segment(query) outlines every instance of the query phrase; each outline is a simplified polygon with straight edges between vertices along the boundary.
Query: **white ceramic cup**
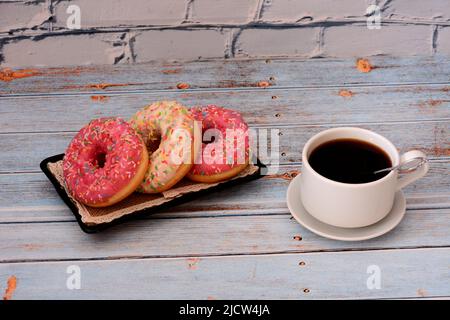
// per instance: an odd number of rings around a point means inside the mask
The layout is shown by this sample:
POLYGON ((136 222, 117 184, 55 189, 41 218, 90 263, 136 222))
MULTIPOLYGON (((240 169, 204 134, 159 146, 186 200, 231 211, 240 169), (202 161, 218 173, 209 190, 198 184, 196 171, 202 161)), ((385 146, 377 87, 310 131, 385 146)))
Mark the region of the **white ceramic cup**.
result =
POLYGON ((428 166, 424 152, 416 150, 409 151, 400 156, 394 145, 388 140, 379 134, 365 129, 353 127, 341 127, 322 131, 311 138, 304 146, 302 156, 302 169, 300 179, 300 195, 304 208, 314 217, 327 224, 340 227, 353 228, 367 226, 375 223, 384 218, 390 211, 394 202, 395 193, 405 186, 422 177, 428 172, 428 166), (312 151, 323 143, 337 139, 359 139, 373 144, 384 150, 389 157, 393 166, 405 163, 417 158, 424 160, 418 167, 399 177, 398 170, 393 170, 388 174, 380 179, 368 183, 354 184, 344 183, 331 180, 319 174, 310 166, 308 159, 312 151))

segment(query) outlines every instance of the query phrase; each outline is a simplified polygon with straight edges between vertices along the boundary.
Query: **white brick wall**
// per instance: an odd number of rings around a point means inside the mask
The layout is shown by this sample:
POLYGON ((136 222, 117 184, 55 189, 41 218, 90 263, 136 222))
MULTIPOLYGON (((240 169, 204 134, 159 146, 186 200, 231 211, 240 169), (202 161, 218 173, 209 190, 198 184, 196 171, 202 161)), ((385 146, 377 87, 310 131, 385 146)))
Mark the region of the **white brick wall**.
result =
POLYGON ((144 32, 137 36, 134 48, 137 62, 142 62, 154 60, 175 60, 173 59, 190 60, 201 59, 206 57, 211 58, 224 58, 224 45, 227 34, 216 30, 197 30, 193 31, 185 30, 152 30, 144 32))
POLYGON ((294 22, 303 19, 315 21, 329 19, 340 19, 350 17, 362 17, 365 13, 367 6, 368 6, 365 0, 340 0, 336 1, 328 0, 263 0, 266 4, 263 11, 262 18, 266 21, 287 21, 294 22))
POLYGON ((2 0, 0 4, 0 66, 24 66, 35 65, 48 66, 113 63, 130 63, 164 59, 177 60, 189 60, 213 58, 283 56, 308 57, 350 57, 382 54, 395 55, 419 55, 450 54, 450 0, 444 0, 229 0, 33 0, 2 0), (375 2, 381 7, 383 24, 381 30, 367 30, 365 13, 368 5, 375 2), (81 8, 81 30, 69 30, 66 26, 68 15, 65 10, 71 3, 81 8))
POLYGON ((154 0, 74 0, 70 1, 63 1, 56 3, 55 10, 55 14, 56 18, 55 27, 65 28, 68 15, 66 12, 68 5, 78 5, 81 10, 82 24, 82 28, 103 27, 128 26, 150 25, 148 24, 163 25, 174 25, 179 24, 184 20, 184 16, 186 5, 186 0, 172 0, 168 1, 154 0))
POLYGON ((235 54, 238 56, 256 57, 261 56, 292 56, 309 57, 314 51, 316 47, 318 28, 292 28, 290 29, 247 29, 242 31, 238 38, 235 54))
POLYGON ((47 8, 45 3, 31 3, 27 5, 23 3, 17 2, 5 2, 0 4, 0 33, 9 32, 7 31, 13 30, 13 31, 31 28, 42 23, 42 19, 48 12, 47 8))
POLYGON ((365 26, 345 26, 339 26, 327 28, 324 33, 323 52, 324 56, 341 57, 386 54, 401 56, 418 55, 427 55, 431 53, 432 27, 425 25, 412 25, 408 27, 408 32, 405 32, 405 27, 396 25, 381 28, 380 30, 370 30, 365 26))
POLYGON ((392 18, 407 19, 426 20, 445 21, 450 22, 450 1, 440 0, 428 0, 424 1, 406 0, 395 0, 390 3, 387 7, 385 11, 385 16, 391 16, 392 18))
POLYGON ((256 5, 258 4, 258 0, 197 0, 193 2, 192 19, 193 21, 201 23, 218 24, 239 24, 248 22, 252 20, 252 14, 255 10, 256 5))
POLYGON ((98 36, 82 35, 78 36, 70 35, 65 36, 49 37, 39 40, 26 39, 9 43, 3 47, 2 52, 6 65, 11 67, 32 66, 47 66, 70 65, 103 64, 113 63, 108 58, 108 50, 112 48, 109 43, 103 40, 105 36, 98 36))
POLYGON ((440 54, 450 55, 450 27, 447 27, 440 29, 438 35, 438 41, 439 45, 437 47, 437 53, 440 54))

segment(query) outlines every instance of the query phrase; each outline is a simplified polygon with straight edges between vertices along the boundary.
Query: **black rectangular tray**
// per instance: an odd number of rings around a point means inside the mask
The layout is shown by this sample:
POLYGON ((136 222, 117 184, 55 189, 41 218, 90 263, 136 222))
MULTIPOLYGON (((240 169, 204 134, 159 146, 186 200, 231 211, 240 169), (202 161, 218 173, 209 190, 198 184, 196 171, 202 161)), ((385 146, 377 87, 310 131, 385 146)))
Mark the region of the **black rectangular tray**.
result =
POLYGON ((261 169, 267 167, 258 160, 256 164, 259 168, 255 173, 244 177, 236 178, 232 180, 223 182, 218 185, 207 189, 184 194, 165 203, 154 207, 136 211, 116 219, 111 222, 107 223, 98 224, 94 226, 83 223, 82 218, 77 207, 70 199, 64 188, 61 187, 58 181, 49 170, 47 166, 48 163, 54 163, 63 159, 64 154, 59 154, 47 158, 41 161, 40 166, 41 169, 53 185, 58 194, 70 209, 76 218, 79 225, 82 230, 87 233, 96 233, 110 227, 124 222, 142 217, 149 214, 158 212, 195 199, 203 195, 218 191, 262 177, 261 169))

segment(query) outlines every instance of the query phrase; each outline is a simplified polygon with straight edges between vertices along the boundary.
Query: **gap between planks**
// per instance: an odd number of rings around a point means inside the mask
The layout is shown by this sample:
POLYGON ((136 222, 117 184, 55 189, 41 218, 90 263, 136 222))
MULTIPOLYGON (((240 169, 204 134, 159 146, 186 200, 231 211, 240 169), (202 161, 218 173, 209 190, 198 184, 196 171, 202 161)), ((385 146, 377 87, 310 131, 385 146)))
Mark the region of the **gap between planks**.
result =
POLYGON ((281 217, 264 217, 260 220, 255 217, 237 218, 229 222, 227 217, 218 222, 213 219, 192 224, 188 221, 173 223, 161 223, 143 224, 138 221, 122 226, 126 229, 106 230, 101 234, 87 235, 81 232, 76 224, 52 223, 36 227, 30 225, 13 227, 3 226, 2 228, 7 234, 2 242, 2 262, 22 262, 38 260, 110 259, 143 258, 157 258, 203 256, 229 256, 315 252, 358 251, 396 249, 408 248, 413 249, 422 248, 426 249, 438 247, 447 248, 450 244, 445 233, 447 223, 438 225, 433 222, 449 214, 447 209, 430 214, 423 211, 406 218, 404 223, 383 238, 364 242, 342 242, 325 239, 305 230, 301 231, 300 227, 295 221, 281 217), (197 234, 203 239, 213 237, 208 244, 198 242, 197 234), (292 236, 300 233, 304 239, 300 243, 292 236), (26 230, 27 237, 17 238, 16 234, 26 230), (256 233, 245 234, 256 225, 256 233), (45 237, 46 232, 55 235, 51 238, 45 237), (38 232, 40 236, 32 236, 33 232, 38 232), (230 227, 234 224, 238 224, 239 228, 230 227), (184 226, 193 226, 187 231, 184 226), (260 239, 265 234, 268 239, 260 239), (204 232, 206 226, 209 232, 204 232), (160 245, 154 246, 160 240, 160 245), (122 243, 118 247, 115 243, 122 243), (433 238, 433 233, 438 238, 433 238))
POLYGON ((179 298, 194 297, 198 299, 214 298, 219 299, 247 297, 260 298, 288 298, 292 299, 305 298, 387 298, 448 296, 449 290, 447 285, 449 278, 446 260, 450 253, 447 247, 435 249, 389 250, 370 252, 347 252, 319 254, 294 254, 255 256, 188 258, 182 258, 100 261, 83 261, 78 263, 86 275, 82 290, 61 290, 67 279, 66 269, 70 263, 62 262, 7 264, 0 265, 0 276, 4 284, 9 276, 14 275, 19 279, 20 285, 14 297, 19 299, 40 297, 45 298, 63 297, 73 298, 90 296, 92 298, 119 298, 127 295, 136 298, 179 298), (382 290, 367 290, 366 284, 367 276, 366 269, 371 262, 380 265, 383 270, 382 290), (299 266, 299 261, 306 261, 306 266, 299 266), (111 275, 117 280, 111 284, 111 275), (312 289, 306 295, 304 288, 312 289), (149 288, 159 288, 160 290, 149 290, 149 288), (433 269, 434 273, 426 272, 433 269))
MULTIPOLYGON (((288 209, 282 208, 277 209, 271 209, 264 213, 264 210, 257 209, 251 210, 246 210, 247 213, 233 213, 240 211, 237 209, 226 210, 227 214, 215 214, 215 210, 208 210, 209 214, 191 215, 183 215, 183 212, 178 215, 174 212, 167 216, 163 216, 168 213, 156 213, 134 219, 134 221, 159 220, 189 219, 216 218, 248 217, 259 217, 282 216, 290 216, 291 214, 288 209)), ((78 221, 70 215, 65 219, 61 219, 51 220, 47 219, 41 220, 17 221, 0 221, 0 225, 37 224, 66 223, 75 223, 78 221)), ((449 205, 426 207, 408 207, 407 204, 406 211, 431 211, 449 209, 449 205)), ((65 206, 56 206, 52 208, 46 207, 45 211, 52 211, 69 210, 68 207, 64 205, 65 206)), ((43 209, 39 208, 32 210, 25 208, 22 210, 17 210, 18 212, 29 211, 44 211, 43 209)), ((15 211, 8 208, 0 208, 0 212, 5 211, 15 211)), ((193 210, 188 213, 194 213, 197 211, 193 210)))
MULTIPOLYGON (((400 124, 408 124, 431 123, 444 123, 449 122, 450 127, 450 118, 437 118, 435 119, 423 119, 400 121, 397 120, 393 121, 357 122, 344 122, 322 123, 283 123, 271 125, 253 125, 249 124, 249 127, 253 129, 292 129, 308 127, 333 127, 370 125, 383 125, 387 124, 391 125, 400 124)), ((71 133, 75 134, 79 131, 71 130, 55 130, 53 131, 26 131, 0 132, 0 135, 43 135, 47 134, 51 135, 56 134, 62 134, 71 133)))
MULTIPOLYGON (((29 170, 27 171, 0 171, 0 175, 13 175, 32 174, 38 174, 43 172, 40 170, 29 170)), ((445 163, 450 161, 450 156, 441 156, 437 157, 433 156, 429 156, 428 158, 429 162, 436 163, 445 163)), ((291 162, 281 163, 278 165, 280 168, 284 167, 301 166, 303 162, 299 162, 293 161, 291 162)), ((21 134, 19 133, 14 133, 17 134, 21 134)), ((52 133, 47 133, 50 134, 54 134, 52 133)))
POLYGON ((81 91, 75 92, 71 91, 61 92, 35 93, 22 93, 0 94, 0 99, 38 97, 48 97, 57 96, 74 97, 96 95, 100 94, 105 96, 124 95, 137 95, 163 93, 167 93, 171 94, 176 93, 210 93, 233 92, 237 91, 242 92, 279 91, 303 91, 315 90, 340 89, 344 88, 348 89, 355 88, 396 88, 420 86, 427 86, 431 87, 436 86, 449 86, 450 82, 406 82, 404 83, 395 83, 353 84, 331 85, 315 85, 293 86, 273 86, 264 88, 254 87, 242 87, 224 88, 214 87, 210 88, 176 89, 164 89, 110 90, 81 91))
POLYGON ((436 245, 438 246, 418 246, 390 247, 354 248, 309 250, 307 251, 293 250, 266 252, 260 252, 256 253, 252 252, 232 253, 205 254, 195 255, 191 254, 181 255, 129 255, 102 257, 78 258, 59 258, 37 259, 10 259, 0 260, 0 264, 44 263, 53 262, 72 262, 97 261, 140 260, 171 260, 193 258, 234 258, 253 256, 275 256, 298 255, 325 254, 369 252, 383 252, 402 251, 415 250, 446 249, 450 249, 450 246, 436 245))

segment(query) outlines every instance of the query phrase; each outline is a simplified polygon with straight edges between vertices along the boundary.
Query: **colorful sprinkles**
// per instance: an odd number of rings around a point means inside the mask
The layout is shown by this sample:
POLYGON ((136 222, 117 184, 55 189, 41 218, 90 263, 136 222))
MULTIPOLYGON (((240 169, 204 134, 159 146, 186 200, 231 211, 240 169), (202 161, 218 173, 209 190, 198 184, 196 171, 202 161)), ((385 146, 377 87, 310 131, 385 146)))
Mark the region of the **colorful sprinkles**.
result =
POLYGON ((106 201, 122 189, 127 186, 136 174, 142 160, 143 146, 142 140, 125 120, 118 118, 101 118, 92 121, 78 132, 67 148, 63 162, 63 172, 66 184, 71 194, 78 200, 88 205, 95 205, 106 201))
POLYGON ((193 130, 194 122, 187 108, 175 101, 160 101, 147 106, 135 114, 129 122, 131 125, 142 138, 147 146, 161 139, 158 148, 151 154, 149 154, 149 166, 143 182, 138 188, 137 191, 145 193, 157 193, 166 189, 165 186, 177 178, 177 172, 181 165, 191 163, 191 157, 190 153, 194 137, 193 130), (178 155, 186 155, 186 159, 181 156, 182 160, 178 163, 173 161, 173 154, 178 155), (187 135, 180 135, 176 132, 183 132, 187 135), (189 150, 183 149, 189 145, 189 150))
POLYGON ((208 129, 217 129, 220 133, 219 138, 215 137, 215 141, 208 143, 202 143, 202 161, 199 163, 195 163, 190 172, 191 175, 206 175, 206 176, 218 174, 228 171, 238 166, 248 162, 249 158, 249 139, 248 126, 245 122, 240 114, 236 111, 213 105, 209 105, 201 107, 194 107, 190 109, 191 113, 196 121, 201 121, 202 125, 202 136, 208 129), (228 137, 234 141, 233 150, 226 150, 227 146, 227 131, 236 133, 234 137, 228 137), (238 155, 244 151, 244 162, 238 155), (209 155, 212 159, 206 160, 209 155), (245 148, 243 151, 238 148, 245 148), (208 154, 211 149, 211 155, 208 154))

